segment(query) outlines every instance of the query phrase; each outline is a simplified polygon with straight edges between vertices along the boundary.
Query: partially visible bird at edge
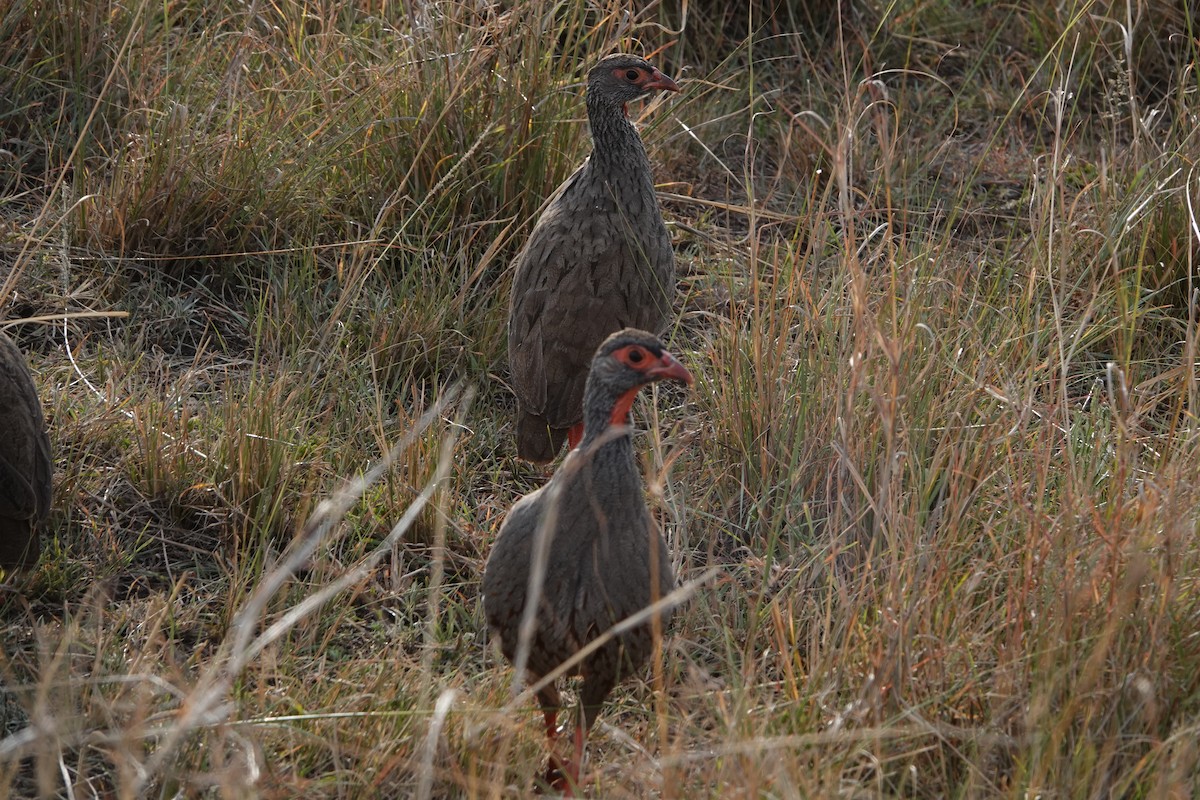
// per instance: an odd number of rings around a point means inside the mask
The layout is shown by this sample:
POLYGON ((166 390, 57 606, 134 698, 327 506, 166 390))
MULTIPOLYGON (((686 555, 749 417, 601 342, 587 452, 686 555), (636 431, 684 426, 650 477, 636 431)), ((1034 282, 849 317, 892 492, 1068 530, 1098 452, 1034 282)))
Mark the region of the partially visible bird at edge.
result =
POLYGON ((39 526, 48 515, 51 501, 52 465, 49 440, 34 380, 23 355, 14 342, 0 331, 0 565, 5 571, 35 566, 41 551, 39 526))

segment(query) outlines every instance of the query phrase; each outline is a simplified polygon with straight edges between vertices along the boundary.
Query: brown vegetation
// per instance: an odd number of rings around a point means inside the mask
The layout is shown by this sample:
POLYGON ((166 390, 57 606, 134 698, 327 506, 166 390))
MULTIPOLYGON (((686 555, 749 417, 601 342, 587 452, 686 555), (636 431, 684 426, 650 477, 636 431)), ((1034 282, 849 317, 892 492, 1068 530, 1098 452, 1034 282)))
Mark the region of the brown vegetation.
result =
POLYGON ((545 477, 514 458, 503 339, 509 265, 540 205, 587 151, 581 83, 596 55, 620 49, 652 56, 684 91, 645 110, 643 130, 676 251, 679 293, 669 344, 698 379, 687 395, 662 387, 636 410, 646 434, 635 440, 688 600, 647 677, 617 689, 591 739, 586 792, 595 797, 1189 797, 1197 791, 1200 733, 1197 357, 1199 33, 1186 3, 757 3, 735 14, 677 1, 630 14, 626 4, 445 4, 17 0, 0 8, 0 312, 34 369, 56 462, 54 498, 40 566, 2 587, 0 793, 15 796, 520 797, 539 780, 543 731, 529 694, 513 695, 511 670, 487 645, 478 595, 480 571, 504 511, 545 477))

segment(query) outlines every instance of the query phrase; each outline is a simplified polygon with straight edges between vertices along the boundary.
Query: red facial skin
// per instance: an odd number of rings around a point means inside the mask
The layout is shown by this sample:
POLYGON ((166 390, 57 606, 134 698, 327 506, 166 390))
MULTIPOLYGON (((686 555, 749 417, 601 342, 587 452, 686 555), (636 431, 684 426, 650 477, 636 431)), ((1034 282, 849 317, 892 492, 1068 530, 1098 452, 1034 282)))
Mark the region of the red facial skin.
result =
MULTIPOLYGON (((657 357, 638 345, 631 345, 618 350, 613 354, 618 360, 636 370, 658 379, 671 379, 678 380, 690 386, 695 382, 691 373, 669 353, 664 351, 657 357)), ((615 425, 625 424, 638 391, 643 387, 639 386, 629 390, 620 397, 615 405, 610 418, 611 423, 615 425)))
MULTIPOLYGON (((680 88, 676 82, 656 68, 649 70, 641 68, 613 69, 613 75, 620 80, 627 80, 643 89, 648 91, 653 90, 679 92, 680 88)), ((627 106, 623 104, 622 109, 628 119, 628 113, 627 106)))

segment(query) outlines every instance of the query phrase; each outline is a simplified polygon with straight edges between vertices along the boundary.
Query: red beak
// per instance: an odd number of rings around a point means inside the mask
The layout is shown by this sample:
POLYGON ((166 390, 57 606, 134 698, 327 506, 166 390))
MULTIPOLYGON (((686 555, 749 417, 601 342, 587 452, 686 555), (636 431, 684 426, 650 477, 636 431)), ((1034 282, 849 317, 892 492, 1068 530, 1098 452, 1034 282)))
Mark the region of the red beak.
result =
POLYGON ((661 90, 666 91, 679 92, 680 88, 675 81, 655 68, 652 73, 649 79, 640 84, 641 88, 648 90, 661 90))
POLYGON ((691 386, 694 382, 694 378, 688 370, 668 352, 663 350, 659 363, 648 370, 646 374, 659 379, 673 379, 691 386))

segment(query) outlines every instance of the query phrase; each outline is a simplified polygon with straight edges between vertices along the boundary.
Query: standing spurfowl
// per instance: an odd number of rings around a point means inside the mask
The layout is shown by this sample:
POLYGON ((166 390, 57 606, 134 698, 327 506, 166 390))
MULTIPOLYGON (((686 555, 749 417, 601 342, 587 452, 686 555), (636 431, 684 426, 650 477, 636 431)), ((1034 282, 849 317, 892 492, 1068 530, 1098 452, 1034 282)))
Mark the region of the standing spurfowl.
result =
POLYGON ((553 461, 569 431, 571 447, 578 444, 582 431, 584 387, 590 358, 607 335, 628 326, 662 332, 670 315, 674 292, 674 257, 654 189, 649 161, 637 130, 627 116, 626 104, 659 90, 680 91, 676 83, 642 58, 619 53, 605 58, 590 70, 585 94, 594 152, 562 186, 535 226, 525 247, 517 257, 509 311, 508 348, 514 390, 518 399, 517 448, 519 457, 539 463, 553 461))
POLYGON ((7 570, 34 565, 41 553, 37 525, 47 516, 51 500, 51 483, 52 465, 48 438, 40 404, 32 377, 20 350, 4 333, 0 331, 0 566, 7 570))
MULTIPOLYGON (((506 516, 486 566, 482 588, 487 622, 498 634, 503 654, 515 664, 522 649, 527 680, 537 682, 618 623, 672 591, 674 579, 665 542, 646 507, 629 428, 630 409, 640 387, 668 378, 690 384, 693 376, 650 333, 627 328, 605 339, 594 357, 585 387, 583 440, 544 487, 520 499, 506 516), (522 620, 531 602, 535 610, 532 627, 522 640, 522 620), (540 587, 530 585, 539 553, 544 553, 540 587)), ((654 624, 648 621, 606 641, 566 672, 583 676, 573 760, 563 766, 570 785, 577 784, 587 734, 612 687, 644 662, 653 649, 654 624)), ((553 682, 538 692, 553 752, 560 698, 553 682)), ((670 620, 669 608, 657 614, 660 634, 670 620)))

